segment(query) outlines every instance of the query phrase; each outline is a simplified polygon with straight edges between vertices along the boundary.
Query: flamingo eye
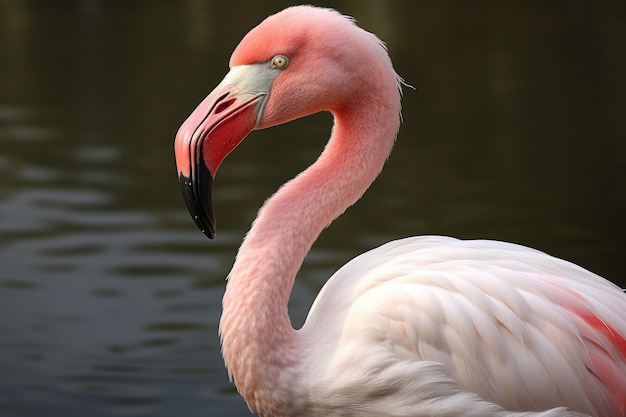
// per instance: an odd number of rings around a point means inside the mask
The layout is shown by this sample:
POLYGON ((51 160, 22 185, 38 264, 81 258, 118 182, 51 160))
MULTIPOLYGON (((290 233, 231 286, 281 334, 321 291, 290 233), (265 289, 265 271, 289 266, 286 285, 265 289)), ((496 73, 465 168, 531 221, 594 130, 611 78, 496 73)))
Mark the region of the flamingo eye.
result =
POLYGON ((272 60, 272 66, 277 69, 283 69, 287 67, 289 62, 289 60, 286 56, 282 55, 276 55, 272 60))

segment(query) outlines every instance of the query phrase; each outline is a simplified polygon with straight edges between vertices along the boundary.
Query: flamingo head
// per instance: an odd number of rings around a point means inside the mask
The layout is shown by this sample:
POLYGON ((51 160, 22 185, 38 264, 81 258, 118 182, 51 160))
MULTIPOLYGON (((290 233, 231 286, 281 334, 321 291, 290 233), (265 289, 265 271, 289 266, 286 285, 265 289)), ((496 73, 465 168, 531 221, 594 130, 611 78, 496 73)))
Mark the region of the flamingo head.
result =
POLYGON ((306 6, 295 6, 267 18, 244 37, 231 56, 230 71, 221 82, 197 107, 179 129, 174 144, 179 179, 185 201, 195 223, 207 237, 214 238, 216 229, 211 195, 213 179, 222 161, 251 131, 276 125, 324 110, 337 113, 350 107, 356 96, 367 94, 372 79, 380 80, 381 71, 397 85, 398 81, 383 45, 374 35, 357 27, 352 20, 333 10, 306 6))

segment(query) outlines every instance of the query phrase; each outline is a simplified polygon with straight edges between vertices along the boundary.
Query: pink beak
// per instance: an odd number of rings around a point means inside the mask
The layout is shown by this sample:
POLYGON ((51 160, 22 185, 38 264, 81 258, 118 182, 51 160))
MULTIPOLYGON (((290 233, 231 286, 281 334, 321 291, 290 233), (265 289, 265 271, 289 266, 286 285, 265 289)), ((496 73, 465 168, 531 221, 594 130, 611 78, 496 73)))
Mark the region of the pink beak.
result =
POLYGON ((185 201, 192 218, 203 233, 211 239, 215 237, 216 226, 212 203, 212 183, 220 164, 226 157, 259 123, 268 91, 243 91, 235 79, 227 76, 199 105, 179 128, 174 144, 176 163, 180 184, 185 201))

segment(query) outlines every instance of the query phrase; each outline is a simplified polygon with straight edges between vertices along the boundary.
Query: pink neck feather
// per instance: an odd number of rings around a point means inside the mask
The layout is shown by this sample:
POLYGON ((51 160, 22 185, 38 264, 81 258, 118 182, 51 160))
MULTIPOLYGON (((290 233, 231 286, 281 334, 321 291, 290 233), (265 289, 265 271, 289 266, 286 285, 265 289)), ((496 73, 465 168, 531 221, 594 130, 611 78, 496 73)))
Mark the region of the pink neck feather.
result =
POLYGON ((223 355, 230 374, 251 409, 263 414, 263 410, 297 408, 298 396, 284 394, 297 392, 298 365, 306 360, 306 347, 302 345, 299 333, 292 326, 286 309, 296 275, 308 251, 323 229, 359 199, 380 172, 391 150, 399 125, 400 94, 396 76, 392 68, 387 80, 377 80, 375 87, 362 86, 365 92, 358 105, 334 112, 335 124, 331 137, 324 151, 315 163, 280 189, 262 208, 240 249, 229 277, 223 304, 223 313, 220 323, 223 355))

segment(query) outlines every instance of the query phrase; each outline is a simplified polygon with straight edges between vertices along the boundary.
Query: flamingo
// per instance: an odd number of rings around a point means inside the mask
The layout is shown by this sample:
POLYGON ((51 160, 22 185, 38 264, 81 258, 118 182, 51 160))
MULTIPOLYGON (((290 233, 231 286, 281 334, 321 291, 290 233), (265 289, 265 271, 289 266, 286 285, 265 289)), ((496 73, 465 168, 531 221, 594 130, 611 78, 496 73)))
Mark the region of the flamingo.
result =
POLYGON ((293 329, 286 307, 297 273, 309 249, 323 229, 359 199, 380 172, 391 151, 399 128, 402 80, 394 70, 384 45, 376 36, 358 27, 353 20, 331 9, 295 5, 267 18, 244 37, 231 56, 229 73, 180 127, 174 143, 177 170, 185 200, 196 225, 211 239, 216 233, 210 188, 221 162, 249 133, 321 111, 331 111, 335 124, 325 149, 312 165, 284 185, 264 204, 240 248, 227 281, 219 329, 224 360, 230 377, 252 411, 266 417, 309 416, 559 417, 563 416, 626 416, 626 296, 618 286, 574 264, 520 245, 488 240, 462 240, 440 236, 409 237, 384 244, 351 260, 329 279, 314 302, 302 328, 293 329))

